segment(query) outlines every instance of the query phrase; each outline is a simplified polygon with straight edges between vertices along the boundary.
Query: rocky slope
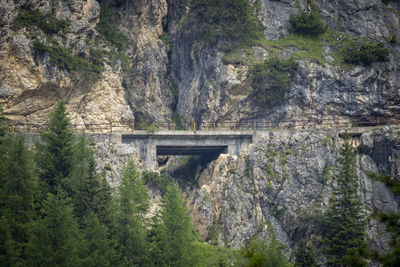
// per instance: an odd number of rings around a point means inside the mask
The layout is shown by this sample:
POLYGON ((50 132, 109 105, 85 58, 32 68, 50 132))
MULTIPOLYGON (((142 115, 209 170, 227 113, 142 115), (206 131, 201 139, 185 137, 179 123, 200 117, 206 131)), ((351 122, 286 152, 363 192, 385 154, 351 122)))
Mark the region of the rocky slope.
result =
MULTIPOLYGON (((187 198, 193 220, 205 240, 209 240, 211 231, 217 230, 216 241, 221 245, 240 247, 256 235, 267 239, 273 231, 277 239, 285 245, 289 254, 301 238, 311 240, 318 248, 320 239, 320 228, 322 215, 328 206, 337 166, 338 152, 343 140, 326 132, 309 132, 295 133, 275 132, 263 137, 251 147, 248 153, 240 156, 222 155, 205 169, 199 177, 199 188, 187 192, 187 198)), ((399 161, 388 162, 389 157, 397 159, 399 155, 400 137, 397 130, 385 128, 384 130, 363 134, 358 148, 357 159, 357 169, 360 185, 360 194, 369 220, 367 228, 371 248, 389 250, 389 235, 383 231, 384 225, 372 216, 372 212, 399 212, 399 198, 383 183, 369 178, 370 172, 384 174, 398 180, 399 161)))
MULTIPOLYGON (((220 122, 306 120, 321 123, 326 119, 339 119, 343 121, 370 116, 377 118, 399 118, 400 101, 399 26, 400 3, 393 1, 385 4, 378 0, 321 0, 317 1, 295 0, 248 0, 254 9, 253 13, 264 25, 263 36, 260 40, 226 49, 223 40, 216 44, 194 35, 203 26, 200 15, 192 13, 193 1, 183 0, 124 0, 18 1, 0 0, 0 101, 7 119, 12 123, 43 124, 54 103, 61 99, 65 101, 73 124, 91 125, 90 130, 107 131, 109 123, 142 126, 155 122, 170 122, 173 116, 184 123, 220 122), (255 99, 251 79, 251 70, 256 63, 272 57, 286 58, 293 56, 299 65, 283 102, 270 106, 255 99), (382 42, 389 52, 389 60, 367 66, 344 65, 339 51, 348 39, 382 42), (289 15, 298 13, 299 9, 306 10, 317 9, 329 30, 318 38, 301 37, 290 34, 289 15), (104 14, 108 14, 112 31, 104 29, 104 14), (59 26, 55 28, 37 21, 37 16, 59 26)), ((320 237, 318 228, 320 217, 328 205, 341 140, 328 132, 310 132, 268 134, 255 143, 247 153, 240 156, 222 155, 203 170, 196 178, 200 186, 184 188, 188 206, 195 226, 203 240, 231 247, 240 247, 256 235, 269 239, 273 232, 290 254, 300 238, 305 237, 318 246, 320 237)), ((358 149, 357 168, 360 179, 360 194, 368 214, 378 211, 399 213, 399 198, 383 183, 369 178, 368 172, 379 173, 398 179, 398 162, 400 147, 398 129, 385 129, 362 135, 358 149)), ((113 187, 118 184, 120 171, 133 151, 127 146, 107 143, 98 143, 100 167, 104 171, 113 187)), ((389 250, 389 234, 384 231, 385 226, 371 215, 368 224, 368 234, 371 248, 389 250)))
MULTIPOLYGON (((162 171, 167 175, 175 174, 183 190, 193 225, 202 240, 212 244, 237 248, 241 247, 255 236, 267 240, 276 237, 285 247, 285 253, 290 257, 295 249, 299 240, 303 238, 309 241, 317 248, 319 257, 320 242, 322 237, 322 218, 328 206, 338 169, 338 158, 343 139, 327 131, 303 131, 277 130, 269 132, 257 132, 257 140, 249 148, 247 152, 239 156, 222 154, 214 161, 199 168, 193 172, 194 176, 189 180, 176 173, 177 165, 190 163, 186 160, 170 160, 162 171)), ((353 143, 356 150, 356 168, 359 179, 359 193, 367 219, 366 230, 369 248, 381 251, 391 251, 390 232, 386 232, 386 225, 373 214, 400 212, 400 196, 386 181, 399 181, 400 155, 400 127, 384 127, 373 130, 353 139, 353 143), (384 175, 385 181, 377 179, 378 175, 384 175)), ((97 142, 99 169, 104 172, 110 184, 114 187, 118 186, 121 171, 129 158, 137 158, 131 145, 123 144, 119 145, 107 142, 97 142)), ((148 188, 152 199, 152 211, 159 209, 161 198, 158 188, 148 188)))
POLYGON ((393 117, 398 115, 399 105, 399 46, 395 40, 400 34, 398 26, 400 7, 396 1, 383 4, 380 0, 326 1, 315 1, 315 5, 330 30, 315 43, 311 40, 295 40, 285 42, 290 30, 289 16, 302 10, 313 9, 309 1, 276 1, 269 0, 249 1, 255 7, 257 16, 264 26, 264 40, 233 52, 240 56, 234 58, 225 50, 198 39, 193 39, 193 31, 202 25, 190 10, 190 1, 99 1, 91 0, 57 1, 17 1, 1 0, 0 5, 1 24, 0 71, 0 95, 7 118, 14 122, 41 123, 55 101, 62 99, 67 102, 73 122, 79 124, 108 123, 125 124, 136 120, 136 124, 171 121, 171 114, 176 111, 185 122, 244 121, 273 121, 303 119, 320 122, 333 117, 347 120, 355 116, 393 117), (284 102, 273 107, 258 102, 252 96, 255 89, 250 86, 249 70, 254 63, 274 56, 285 57, 294 56, 300 64, 284 102), (342 66, 336 57, 343 40, 351 37, 383 42, 390 52, 389 62, 376 63, 371 66, 342 66), (104 52, 100 79, 92 81, 82 74, 54 63, 51 58, 51 53, 41 53, 33 44, 39 41, 51 47, 58 46, 69 49, 73 55, 92 62, 91 53, 92 49, 104 52), (34 24, 16 27, 20 13, 37 8, 42 14, 67 20, 69 26, 64 30, 50 34, 34 24), (117 49, 99 33, 100 5, 110 8, 115 16, 116 29, 127 37, 124 51, 117 49))

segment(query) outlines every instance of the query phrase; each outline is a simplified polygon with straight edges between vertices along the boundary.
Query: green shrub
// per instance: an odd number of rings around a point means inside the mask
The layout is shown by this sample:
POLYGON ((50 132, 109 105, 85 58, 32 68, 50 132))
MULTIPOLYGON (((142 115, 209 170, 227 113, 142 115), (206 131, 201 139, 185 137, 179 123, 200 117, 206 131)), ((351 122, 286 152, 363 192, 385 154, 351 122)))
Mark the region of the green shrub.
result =
POLYGON ((37 9, 33 9, 31 10, 20 10, 15 20, 15 27, 19 28, 22 27, 29 27, 36 26, 43 30, 47 34, 53 34, 57 33, 62 30, 68 30, 68 22, 64 20, 57 19, 54 15, 50 14, 43 14, 37 9))
POLYGON ((172 183, 171 179, 168 178, 164 175, 156 173, 157 172, 145 171, 147 172, 143 172, 143 178, 145 182, 147 185, 151 185, 158 188, 159 189, 161 194, 163 195, 166 193, 167 187, 168 185, 172 183))
POLYGON ((109 42, 117 47, 119 51, 123 51, 126 49, 126 45, 129 41, 128 37, 119 31, 118 26, 117 20, 115 16, 115 12, 111 9, 103 5, 101 5, 99 22, 96 26, 96 30, 109 42))
POLYGON ((389 52, 382 43, 372 42, 366 42, 359 44, 353 41, 349 41, 342 49, 344 63, 357 64, 370 65, 375 62, 389 61, 389 52))
POLYGON ((310 13, 304 12, 306 11, 301 10, 298 15, 296 15, 292 14, 289 21, 291 25, 291 31, 299 34, 316 36, 321 34, 325 32, 327 28, 318 12, 314 10, 310 13))
POLYGON ((247 44, 262 37, 264 28, 262 24, 254 14, 254 9, 247 0, 233 0, 229 1, 223 0, 194 0, 191 4, 189 17, 196 18, 196 24, 191 23, 187 23, 188 30, 192 33, 194 40, 201 40, 211 44, 223 43, 224 47, 228 49, 232 48, 233 46, 247 44))
POLYGON ((166 46, 170 47, 171 45, 171 36, 169 32, 163 32, 161 36, 160 35, 160 39, 166 46))
POLYGON ((177 112, 176 111, 172 111, 172 121, 175 122, 176 130, 184 130, 184 128, 182 124, 182 119, 181 115, 177 112))
MULTIPOLYGON (((50 63, 68 71, 73 73, 80 72, 88 79, 94 81, 100 78, 103 70, 102 63, 99 58, 96 58, 93 63, 86 60, 73 54, 71 50, 57 45, 50 47, 38 41, 34 41, 33 44, 34 49, 39 53, 49 52, 50 58, 50 63)), ((90 52, 95 51, 94 49, 90 52)))
POLYGON ((258 241, 253 238, 246 246, 242 254, 249 260, 246 266, 256 267, 257 266, 276 267, 274 266, 287 267, 291 267, 294 265, 290 264, 284 254, 282 253, 283 247, 276 239, 272 240, 268 245, 265 241, 258 241))
POLYGON ((250 71, 251 85, 254 91, 254 95, 257 101, 262 103, 266 103, 272 106, 284 102, 286 93, 290 90, 291 81, 298 68, 298 63, 292 58, 285 60, 277 58, 272 58, 260 63, 254 65, 250 71))

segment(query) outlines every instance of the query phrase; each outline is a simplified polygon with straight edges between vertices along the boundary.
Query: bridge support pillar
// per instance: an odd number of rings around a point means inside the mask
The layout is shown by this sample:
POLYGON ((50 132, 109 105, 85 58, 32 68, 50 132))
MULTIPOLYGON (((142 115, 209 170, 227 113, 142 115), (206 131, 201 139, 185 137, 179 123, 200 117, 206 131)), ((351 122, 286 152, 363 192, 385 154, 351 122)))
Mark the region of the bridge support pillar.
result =
POLYGON ((145 168, 153 171, 157 169, 157 164, 156 157, 157 159, 156 150, 156 146, 153 144, 146 144, 146 143, 140 145, 139 153, 139 157, 145 164, 145 168))

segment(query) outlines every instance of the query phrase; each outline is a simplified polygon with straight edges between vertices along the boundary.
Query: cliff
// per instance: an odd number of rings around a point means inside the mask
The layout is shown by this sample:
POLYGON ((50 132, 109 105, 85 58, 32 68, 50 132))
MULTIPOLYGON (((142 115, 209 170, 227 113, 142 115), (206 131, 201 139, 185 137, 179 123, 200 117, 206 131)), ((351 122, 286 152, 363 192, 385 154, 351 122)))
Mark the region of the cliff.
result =
MULTIPOLYGON (((112 124, 145 128, 149 124, 174 121, 180 125, 209 122, 260 122, 307 121, 320 125, 329 120, 350 122, 356 119, 373 123, 378 119, 398 120, 400 107, 400 48, 399 41, 400 5, 398 1, 360 0, 343 1, 267 0, 234 1, 239 5, 226 6, 228 1, 184 0, 134 0, 13 1, 0 0, 0 100, 6 119, 13 124, 42 125, 58 99, 66 102, 71 122, 81 128, 112 124), (290 19, 303 11, 317 13, 327 29, 317 36, 295 34, 290 19), (351 46, 379 46, 388 52, 383 60, 364 63, 346 61, 345 49, 351 46), (270 79, 258 81, 257 70, 264 71, 270 79), (271 84, 271 79, 280 76, 276 85, 271 84)), ((300 238, 306 237, 318 248, 321 237, 319 216, 327 209, 334 181, 341 139, 328 132, 305 131, 286 135, 268 134, 255 143, 248 152, 239 156, 223 155, 197 172, 195 177, 198 187, 181 182, 193 222, 203 240, 225 246, 239 248, 256 235, 268 239, 274 234, 286 247, 287 255, 291 254, 300 238)), ((376 212, 399 212, 399 198, 382 180, 374 179, 372 173, 384 175, 398 181, 398 162, 400 147, 398 128, 383 128, 361 136, 357 144, 357 169, 360 185, 359 193, 368 216, 367 232, 371 249, 390 251, 390 236, 382 222, 372 215, 376 212)), ((133 153, 129 146, 98 143, 100 166, 113 186, 119 183, 119 172, 126 161, 133 153)), ((156 191, 153 196, 156 204, 160 199, 156 191)), ((99 126, 95 131, 109 131, 99 126)))

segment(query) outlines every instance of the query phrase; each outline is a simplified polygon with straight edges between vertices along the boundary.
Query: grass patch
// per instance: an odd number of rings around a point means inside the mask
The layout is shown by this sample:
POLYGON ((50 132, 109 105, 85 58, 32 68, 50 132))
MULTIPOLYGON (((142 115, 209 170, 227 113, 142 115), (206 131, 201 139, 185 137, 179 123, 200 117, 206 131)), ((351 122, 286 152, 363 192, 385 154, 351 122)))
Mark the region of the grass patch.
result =
POLYGON ((217 267, 224 266, 245 266, 246 262, 247 262, 241 251, 228 248, 219 247, 199 242, 193 242, 192 245, 193 258, 197 261, 192 265, 201 267, 206 266, 213 266, 217 267))

